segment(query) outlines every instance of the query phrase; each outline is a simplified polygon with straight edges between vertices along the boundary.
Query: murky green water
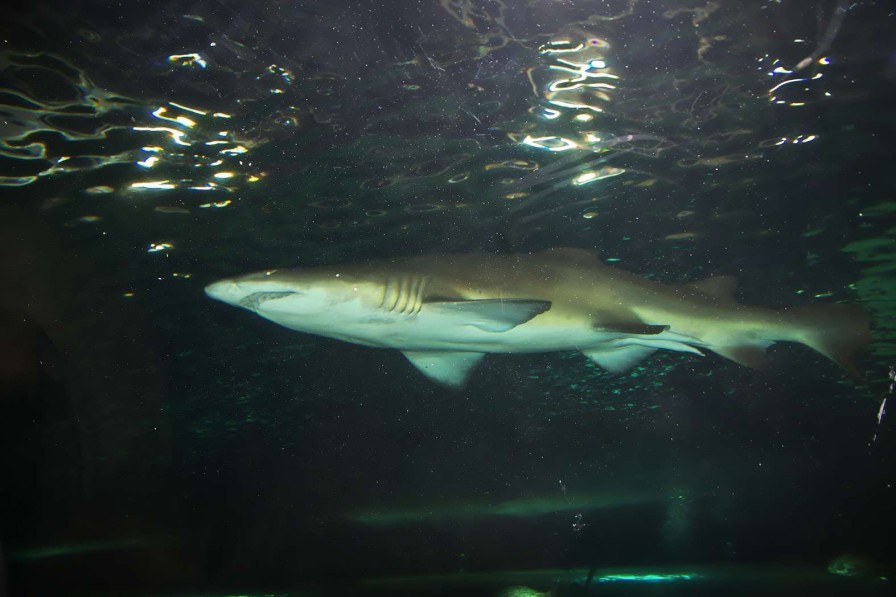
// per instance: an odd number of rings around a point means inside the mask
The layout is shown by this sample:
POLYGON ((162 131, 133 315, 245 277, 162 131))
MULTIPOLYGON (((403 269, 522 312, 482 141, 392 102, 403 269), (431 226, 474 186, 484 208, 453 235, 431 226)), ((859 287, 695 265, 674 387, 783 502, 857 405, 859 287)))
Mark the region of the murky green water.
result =
MULTIPOLYGON (((887 594, 893 574, 891 509, 894 475, 890 366, 896 353, 894 188, 891 169, 896 87, 896 16, 887 2, 684 2, 669 0, 488 0, 217 2, 189 3, 38 2, 9 11, 0 23, 0 559, 9 595, 370 594, 508 595, 512 586, 556 594, 887 594), (525 254, 562 246, 597 252, 599 263, 669 286, 713 276, 737 276, 737 302, 773 309, 810 305, 859 304, 871 315, 872 346, 857 356, 858 379, 800 343, 778 343, 768 351, 769 368, 759 373, 705 349, 704 358, 664 346, 623 374, 610 373, 576 349, 486 355, 455 390, 431 381, 398 352, 290 330, 206 297, 208 283, 253 271, 324 266, 445 253, 525 254)), ((393 311, 489 295, 447 295, 427 279, 392 277, 393 311)), ((594 312, 595 328, 632 337, 632 323, 594 312)), ((641 339, 681 326, 641 315, 641 339)), ((253 307, 291 295, 278 289, 254 296, 253 307)), ((706 348, 705 337, 674 340, 706 348)))

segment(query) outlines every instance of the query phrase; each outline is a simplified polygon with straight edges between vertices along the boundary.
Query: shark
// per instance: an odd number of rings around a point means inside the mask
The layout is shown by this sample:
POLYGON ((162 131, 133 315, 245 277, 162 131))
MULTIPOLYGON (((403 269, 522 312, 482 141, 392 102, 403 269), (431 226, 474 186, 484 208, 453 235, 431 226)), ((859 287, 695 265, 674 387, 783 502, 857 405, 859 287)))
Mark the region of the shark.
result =
POLYGON ((272 269, 217 281, 204 288, 208 297, 249 311, 291 330, 328 337, 369 347, 397 349, 425 376, 448 387, 462 387, 485 354, 579 351, 607 372, 624 373, 659 349, 703 356, 709 351, 755 370, 767 367, 766 348, 779 341, 802 343, 857 376, 852 356, 870 343, 869 317, 859 305, 821 304, 778 309, 740 304, 735 298, 736 278, 718 275, 686 284, 663 284, 606 264, 596 252, 584 249, 557 248, 531 253, 501 254, 476 253, 428 255, 303 268, 272 269))

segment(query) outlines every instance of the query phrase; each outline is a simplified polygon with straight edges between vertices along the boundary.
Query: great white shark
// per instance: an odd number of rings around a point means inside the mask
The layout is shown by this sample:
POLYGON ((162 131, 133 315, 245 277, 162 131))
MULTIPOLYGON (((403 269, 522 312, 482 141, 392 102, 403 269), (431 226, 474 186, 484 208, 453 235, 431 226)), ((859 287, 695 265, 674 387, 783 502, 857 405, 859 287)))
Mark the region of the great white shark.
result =
POLYGON ((703 355, 706 350, 755 369, 765 366, 765 349, 777 341, 800 342, 854 373, 853 354, 870 342, 868 315, 859 306, 838 304, 812 305, 778 310, 739 304, 734 299, 735 279, 729 276, 713 277, 683 285, 665 285, 604 264, 594 252, 578 249, 554 249, 528 254, 446 254, 297 269, 274 269, 217 281, 204 288, 209 297, 250 311, 287 328, 371 347, 399 349, 425 376, 448 386, 461 387, 485 353, 527 353, 578 350, 608 372, 624 372, 658 349, 703 355))

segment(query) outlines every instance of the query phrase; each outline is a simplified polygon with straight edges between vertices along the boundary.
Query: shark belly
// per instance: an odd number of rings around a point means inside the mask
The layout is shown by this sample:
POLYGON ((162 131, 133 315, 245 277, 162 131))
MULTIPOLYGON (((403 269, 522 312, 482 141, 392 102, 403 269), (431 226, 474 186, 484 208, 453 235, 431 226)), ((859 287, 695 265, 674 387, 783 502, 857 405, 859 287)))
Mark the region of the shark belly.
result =
POLYGON ((593 329, 584 322, 570 319, 547 318, 546 322, 539 318, 501 332, 489 331, 452 314, 424 312, 408 316, 397 314, 372 314, 368 317, 335 317, 343 323, 337 324, 327 320, 295 316, 288 313, 269 309, 258 309, 258 314, 282 326, 297 331, 315 334, 366 346, 416 351, 456 351, 490 353, 523 353, 577 350, 598 345, 617 338, 618 334, 593 329))
POLYGON ((558 307, 531 320, 502 331, 482 327, 466 313, 424 308, 417 314, 341 312, 325 317, 302 317, 292 314, 282 304, 279 310, 274 301, 256 313, 286 328, 370 347, 398 349, 423 373, 434 380, 453 387, 460 387, 484 355, 490 353, 523 353, 579 351, 605 369, 621 373, 655 351, 661 349, 702 354, 695 346, 703 345, 699 340, 667 329, 659 333, 638 334, 603 328, 586 313, 558 307))

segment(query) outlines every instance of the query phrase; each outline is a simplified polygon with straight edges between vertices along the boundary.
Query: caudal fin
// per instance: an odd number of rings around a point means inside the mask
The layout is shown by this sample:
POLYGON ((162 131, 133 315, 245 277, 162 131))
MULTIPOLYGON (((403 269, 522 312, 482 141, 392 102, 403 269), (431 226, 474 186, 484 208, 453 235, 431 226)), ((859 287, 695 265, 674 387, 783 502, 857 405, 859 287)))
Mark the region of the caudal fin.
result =
POLYGON ((787 309, 795 318, 800 331, 796 339, 840 365, 856 377, 860 376, 853 362, 853 358, 856 352, 867 347, 871 341, 869 322, 869 317, 866 311, 857 305, 814 305, 787 309))

